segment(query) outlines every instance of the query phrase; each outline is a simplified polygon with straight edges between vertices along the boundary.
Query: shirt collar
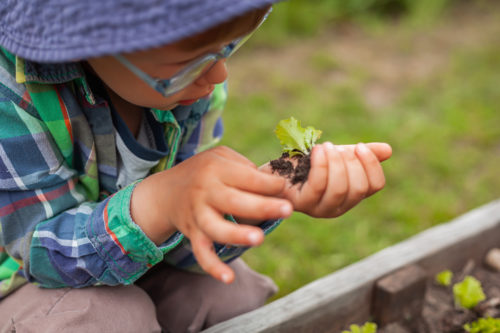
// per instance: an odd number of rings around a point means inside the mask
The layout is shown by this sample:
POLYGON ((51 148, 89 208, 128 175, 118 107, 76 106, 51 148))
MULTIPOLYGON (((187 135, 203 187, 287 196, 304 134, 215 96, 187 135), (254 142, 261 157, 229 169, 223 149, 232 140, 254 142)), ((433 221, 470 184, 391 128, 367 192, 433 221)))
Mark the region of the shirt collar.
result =
POLYGON ((95 98, 85 78, 85 73, 80 62, 63 63, 37 63, 15 56, 16 76, 16 81, 20 83, 56 84, 68 83, 73 81, 82 88, 88 103, 95 104, 95 98))

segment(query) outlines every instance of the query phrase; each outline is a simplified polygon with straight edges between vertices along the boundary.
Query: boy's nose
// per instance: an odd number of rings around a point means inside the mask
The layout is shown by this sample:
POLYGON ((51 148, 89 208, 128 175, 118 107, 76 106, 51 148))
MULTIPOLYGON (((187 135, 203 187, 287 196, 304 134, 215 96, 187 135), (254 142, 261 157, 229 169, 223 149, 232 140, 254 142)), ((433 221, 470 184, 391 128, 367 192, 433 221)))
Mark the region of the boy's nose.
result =
POLYGON ((227 78, 228 74, 227 72, 227 68, 225 63, 226 59, 221 59, 214 64, 209 70, 195 81, 197 85, 203 85, 210 84, 210 85, 224 82, 227 78))

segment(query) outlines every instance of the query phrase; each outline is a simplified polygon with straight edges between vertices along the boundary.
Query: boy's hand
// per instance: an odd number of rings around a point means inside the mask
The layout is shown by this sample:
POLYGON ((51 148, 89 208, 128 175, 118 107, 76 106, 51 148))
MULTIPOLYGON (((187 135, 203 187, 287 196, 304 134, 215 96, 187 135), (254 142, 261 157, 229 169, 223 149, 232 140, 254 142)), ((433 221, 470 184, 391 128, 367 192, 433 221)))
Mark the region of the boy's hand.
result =
POLYGON ((134 220, 152 241, 159 245, 177 230, 183 233, 191 242, 193 252, 200 266, 208 273, 217 279, 229 284, 234 278, 234 274, 230 267, 222 262, 215 253, 213 247, 213 241, 223 244, 237 244, 249 246, 259 245, 265 236, 260 228, 248 225, 238 225, 224 219, 224 213, 260 221, 288 217, 292 211, 292 206, 289 201, 278 197, 284 190, 286 181, 281 177, 259 171, 253 163, 238 153, 226 147, 217 147, 194 156, 168 170, 149 176, 137 185, 132 196, 131 213, 134 220))
MULTIPOLYGON (((385 185, 385 176, 380 162, 389 158, 392 153, 391 147, 384 143, 376 143, 336 146, 329 142, 314 146, 311 155, 311 169, 307 180, 303 186, 299 184, 292 186, 288 184, 280 196, 291 201, 296 211, 300 211, 314 217, 328 218, 340 216, 353 207, 362 200, 382 189, 385 185)), ((267 164, 260 168, 267 172, 272 172, 270 166, 267 164)))

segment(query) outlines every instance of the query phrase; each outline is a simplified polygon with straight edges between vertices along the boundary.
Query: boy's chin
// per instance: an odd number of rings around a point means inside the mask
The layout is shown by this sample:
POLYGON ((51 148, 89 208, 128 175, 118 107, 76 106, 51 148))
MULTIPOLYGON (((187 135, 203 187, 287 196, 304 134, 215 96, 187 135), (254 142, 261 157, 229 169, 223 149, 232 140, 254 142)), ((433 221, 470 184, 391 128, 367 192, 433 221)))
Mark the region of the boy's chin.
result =
POLYGON ((171 110, 178 106, 180 104, 175 103, 174 104, 164 105, 144 105, 140 106, 141 108, 150 109, 165 110, 163 111, 170 110, 171 110))

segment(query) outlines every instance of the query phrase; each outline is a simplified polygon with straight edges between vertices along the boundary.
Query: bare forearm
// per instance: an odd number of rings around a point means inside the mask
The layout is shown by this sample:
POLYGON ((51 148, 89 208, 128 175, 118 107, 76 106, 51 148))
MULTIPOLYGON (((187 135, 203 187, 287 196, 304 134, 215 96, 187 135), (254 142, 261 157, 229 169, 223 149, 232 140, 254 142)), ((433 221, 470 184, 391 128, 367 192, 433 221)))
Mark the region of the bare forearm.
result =
POLYGON ((132 219, 155 244, 159 245, 169 238, 176 230, 175 226, 170 222, 168 216, 160 216, 158 208, 166 204, 158 201, 161 201, 161 196, 156 193, 158 186, 159 177, 153 175, 138 183, 133 192, 130 207, 132 219))

